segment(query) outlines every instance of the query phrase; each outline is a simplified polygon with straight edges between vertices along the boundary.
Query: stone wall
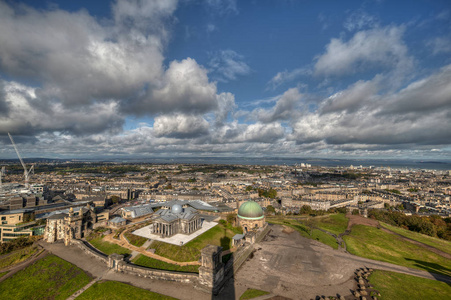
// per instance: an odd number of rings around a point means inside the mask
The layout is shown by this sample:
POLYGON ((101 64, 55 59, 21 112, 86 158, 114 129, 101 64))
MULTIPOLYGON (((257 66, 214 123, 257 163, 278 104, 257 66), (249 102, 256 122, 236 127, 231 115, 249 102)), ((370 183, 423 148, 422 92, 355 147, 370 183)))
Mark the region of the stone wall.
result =
POLYGON ((154 279, 165 280, 180 282, 193 282, 198 280, 198 273, 192 273, 176 272, 154 269, 144 267, 140 266, 134 265, 123 260, 123 256, 115 254, 108 256, 89 245, 87 243, 80 240, 72 240, 70 245, 74 245, 78 247, 84 252, 94 258, 106 264, 116 272, 125 273, 142 277, 154 279), (117 260, 117 257, 122 257, 114 264, 111 263, 111 260, 117 260))
POLYGON ((137 276, 154 279, 181 282, 188 283, 197 281, 199 277, 197 273, 193 273, 175 272, 162 270, 152 269, 144 267, 131 264, 124 261, 116 266, 118 267, 114 269, 116 272, 125 273, 137 276))
POLYGON ((84 252, 94 258, 106 264, 108 264, 108 256, 91 246, 89 246, 84 242, 80 240, 76 240, 74 239, 72 240, 71 241, 71 245, 74 245, 78 247, 84 252))

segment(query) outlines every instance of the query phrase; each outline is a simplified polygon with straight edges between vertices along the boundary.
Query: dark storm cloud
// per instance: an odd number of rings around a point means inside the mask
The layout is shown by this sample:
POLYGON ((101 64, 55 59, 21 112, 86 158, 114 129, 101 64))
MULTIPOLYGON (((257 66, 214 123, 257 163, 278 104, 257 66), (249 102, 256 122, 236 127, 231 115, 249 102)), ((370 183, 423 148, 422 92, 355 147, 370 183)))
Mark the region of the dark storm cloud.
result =
POLYGON ((4 84, 0 79, 0 117, 5 116, 7 116, 9 112, 9 107, 6 101, 6 93, 4 89, 4 84))

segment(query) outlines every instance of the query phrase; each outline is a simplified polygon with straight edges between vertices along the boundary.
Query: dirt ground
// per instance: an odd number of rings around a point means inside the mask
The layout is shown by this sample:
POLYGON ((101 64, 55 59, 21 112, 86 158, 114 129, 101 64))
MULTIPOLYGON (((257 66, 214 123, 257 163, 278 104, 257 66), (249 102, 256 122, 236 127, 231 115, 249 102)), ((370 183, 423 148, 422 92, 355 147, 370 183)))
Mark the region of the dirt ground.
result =
POLYGON ((359 215, 353 215, 349 213, 346 216, 349 220, 347 228, 347 230, 350 230, 352 226, 357 225, 364 225, 369 226, 376 227, 380 224, 379 223, 377 220, 373 220, 373 219, 363 217, 359 215))

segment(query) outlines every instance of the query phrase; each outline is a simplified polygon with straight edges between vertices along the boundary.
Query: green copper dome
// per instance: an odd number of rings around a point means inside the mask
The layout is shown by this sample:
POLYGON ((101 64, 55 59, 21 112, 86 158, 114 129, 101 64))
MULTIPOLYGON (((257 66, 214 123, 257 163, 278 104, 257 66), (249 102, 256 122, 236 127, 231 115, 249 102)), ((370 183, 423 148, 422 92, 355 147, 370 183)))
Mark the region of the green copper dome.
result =
POLYGON ((263 211, 259 204, 253 201, 247 201, 240 206, 238 210, 238 217, 242 218, 243 219, 256 220, 261 219, 265 216, 264 215, 263 211))

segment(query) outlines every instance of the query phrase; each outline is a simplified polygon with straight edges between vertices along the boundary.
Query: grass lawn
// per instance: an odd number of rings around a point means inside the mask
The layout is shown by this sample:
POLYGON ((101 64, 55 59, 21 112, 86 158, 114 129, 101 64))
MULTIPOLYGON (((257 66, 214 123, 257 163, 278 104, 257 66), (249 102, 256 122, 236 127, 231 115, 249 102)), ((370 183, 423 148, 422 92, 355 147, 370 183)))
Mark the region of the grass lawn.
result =
POLYGON ((102 252, 108 255, 110 255, 114 253, 122 255, 127 255, 131 254, 131 250, 125 248, 115 244, 104 241, 102 241, 102 237, 100 236, 89 240, 89 244, 90 243, 96 248, 102 252))
POLYGON ((15 251, 2 257, 0 257, 0 269, 3 269, 7 267, 12 266, 21 262, 25 261, 38 251, 39 251, 38 247, 34 246, 28 246, 28 247, 18 250, 15 251))
POLYGON ((322 217, 324 216, 314 218, 316 227, 323 229, 327 231, 335 234, 338 235, 345 232, 346 229, 348 224, 348 218, 346 218, 345 214, 333 214, 322 217))
POLYGON ((395 264, 441 274, 451 276, 451 261, 422 247, 403 240, 399 237, 376 228, 362 225, 354 225, 349 236, 344 236, 348 251, 353 254, 363 257, 388 262, 395 264))
POLYGON ((241 296, 239 299, 241 300, 252 299, 261 296, 270 294, 270 293, 265 291, 254 289, 247 289, 241 296))
POLYGON ((20 271, 11 277, 0 283, 0 299, 65 299, 90 282, 91 278, 81 269, 58 257, 53 255, 48 256, 20 271))
POLYGON ((9 272, 0 272, 0 278, 8 273, 9 272))
POLYGON ((273 219, 268 221, 268 223, 284 225, 292 228, 296 230, 304 237, 316 240, 329 246, 335 249, 338 249, 338 244, 335 238, 328 234, 321 231, 317 229, 314 229, 311 231, 304 225, 300 223, 296 220, 288 219, 280 220, 282 219, 273 219))
POLYGON ((137 265, 157 269, 173 271, 186 272, 199 273, 199 267, 201 267, 197 265, 181 266, 177 265, 168 263, 140 254, 132 261, 132 262, 137 265))
POLYGON ((168 300, 175 299, 171 297, 160 294, 143 289, 132 286, 124 283, 113 281, 106 281, 104 282, 98 282, 93 285, 81 294, 77 299, 83 300, 100 299, 108 300, 137 299, 168 300))
POLYGON ((401 235, 414 240, 436 248, 444 252, 451 254, 451 241, 441 239, 432 237, 419 233, 411 231, 384 223, 380 222, 381 226, 382 226, 388 229, 401 235))
POLYGON ((225 250, 230 249, 232 238, 236 233, 230 229, 220 224, 219 224, 182 246, 174 245, 158 241, 154 241, 151 246, 151 247, 155 249, 155 253, 173 260, 183 262, 192 261, 196 261, 200 259, 200 250, 209 244, 220 246, 225 250))
POLYGON ((148 239, 140 236, 135 235, 129 232, 124 233, 124 235, 128 240, 130 243, 131 244, 137 247, 141 247, 148 239))
POLYGON ((451 294, 451 287, 447 284, 443 282, 402 274, 386 271, 376 270, 370 275, 369 279, 370 283, 381 293, 380 299, 387 299, 392 300, 402 299, 421 300, 426 299, 430 300, 437 299, 448 299, 451 294))

